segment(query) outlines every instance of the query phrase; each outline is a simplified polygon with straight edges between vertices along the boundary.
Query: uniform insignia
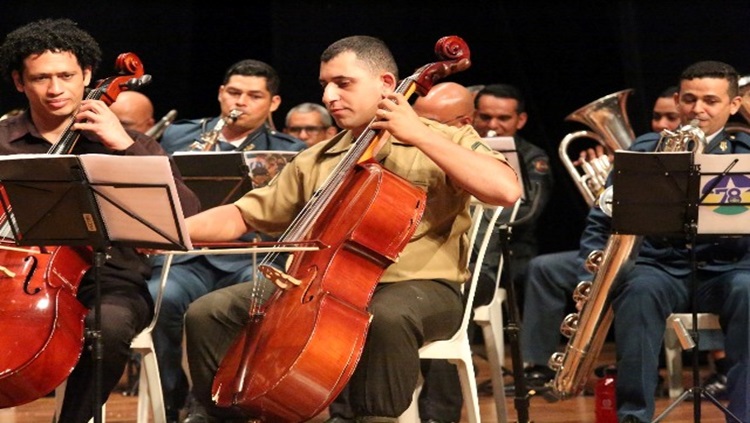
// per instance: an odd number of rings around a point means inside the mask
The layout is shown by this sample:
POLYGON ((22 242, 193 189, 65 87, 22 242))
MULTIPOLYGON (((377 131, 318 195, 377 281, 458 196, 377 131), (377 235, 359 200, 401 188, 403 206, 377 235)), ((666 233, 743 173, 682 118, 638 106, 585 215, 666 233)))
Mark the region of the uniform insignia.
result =
POLYGON ((722 151, 727 151, 728 147, 727 142, 728 141, 724 140, 720 142, 719 149, 722 151))
POLYGON ((548 161, 543 159, 538 159, 540 160, 537 160, 533 163, 535 171, 541 174, 545 174, 549 172, 549 165, 548 161))
POLYGON ((472 144, 471 149, 475 151, 480 150, 480 149, 484 151, 492 151, 489 147, 482 142, 476 142, 472 144))

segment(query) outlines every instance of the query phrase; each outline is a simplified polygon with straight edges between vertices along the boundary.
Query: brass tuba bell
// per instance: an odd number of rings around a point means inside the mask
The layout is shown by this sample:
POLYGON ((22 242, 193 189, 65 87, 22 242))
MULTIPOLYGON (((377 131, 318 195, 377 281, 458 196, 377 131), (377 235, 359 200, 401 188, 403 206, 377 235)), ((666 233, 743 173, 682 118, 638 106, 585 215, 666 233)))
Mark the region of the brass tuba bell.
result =
POLYGON ((589 138, 595 140, 604 147, 606 152, 610 154, 619 149, 627 149, 632 143, 635 137, 626 112, 626 104, 627 98, 634 90, 626 89, 603 97, 582 107, 569 115, 564 120, 575 121, 588 125, 593 131, 579 131, 571 133, 564 137, 558 149, 559 155, 561 160, 576 183, 587 204, 593 206, 605 184, 611 165, 606 154, 591 161, 581 160, 579 165, 573 162, 578 159, 581 149, 572 149, 573 142, 581 138, 589 138))

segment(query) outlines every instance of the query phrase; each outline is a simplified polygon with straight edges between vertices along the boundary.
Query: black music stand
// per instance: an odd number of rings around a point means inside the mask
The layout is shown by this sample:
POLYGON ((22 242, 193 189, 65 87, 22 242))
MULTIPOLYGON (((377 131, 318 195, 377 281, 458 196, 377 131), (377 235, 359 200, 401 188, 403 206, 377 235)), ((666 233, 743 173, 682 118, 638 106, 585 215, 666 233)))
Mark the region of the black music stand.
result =
POLYGON ((250 170, 242 152, 234 151, 223 152, 176 153, 172 156, 182 175, 184 183, 199 197, 203 209, 206 209, 233 202, 253 188, 252 182, 250 178, 250 170))
POLYGON ((16 243, 23 246, 91 246, 94 252, 95 306, 94 328, 86 332, 86 336, 93 340, 92 355, 95 366, 95 385, 94 422, 101 422, 102 390, 101 295, 100 276, 109 246, 119 246, 179 250, 190 249, 190 241, 187 237, 182 212, 167 157, 152 156, 148 157, 91 155, 79 156, 19 155, 0 157, 0 176, 7 198, 0 196, 0 201, 10 224, 16 243), (155 177, 145 175, 146 170, 154 173, 155 177), (148 199, 147 205, 138 198, 148 199))
MULTIPOLYGON (((644 153, 625 151, 617 151, 615 155, 616 168, 613 174, 614 197, 612 207, 612 229, 615 234, 654 235, 685 239, 689 252, 691 292, 691 308, 693 327, 691 334, 696 346, 698 342, 698 313, 695 245, 698 233, 698 217, 701 200, 699 167, 694 164, 692 152, 666 153, 644 153)), ((693 394, 694 412, 694 422, 700 422, 702 398, 706 398, 719 408, 727 417, 742 422, 708 392, 703 389, 700 383, 698 354, 694 352, 692 362, 693 386, 687 390, 664 410, 653 422, 659 422, 692 393, 693 394)))

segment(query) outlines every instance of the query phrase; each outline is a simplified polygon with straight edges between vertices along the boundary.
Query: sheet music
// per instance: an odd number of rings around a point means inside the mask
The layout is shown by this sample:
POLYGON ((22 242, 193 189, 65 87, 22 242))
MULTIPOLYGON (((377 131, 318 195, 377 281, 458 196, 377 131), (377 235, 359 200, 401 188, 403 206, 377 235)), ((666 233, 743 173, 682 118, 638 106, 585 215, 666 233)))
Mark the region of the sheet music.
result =
POLYGON ((246 152, 234 151, 215 152, 177 152, 173 154, 173 159, 179 168, 185 183, 200 199, 203 208, 209 208, 233 202, 252 189, 267 185, 270 181, 298 152, 295 151, 255 150, 246 152))
POLYGON ((700 195, 703 199, 698 208, 698 234, 716 234, 737 235, 750 233, 750 155, 744 154, 696 154, 694 162, 700 166, 700 195), (731 167, 726 176, 721 174, 731 167))
MULTIPOLYGON (((108 200, 99 195, 95 196, 111 240, 116 241, 145 241, 158 243, 168 241, 164 237, 126 213, 109 201, 113 201, 122 208, 129 211, 134 215, 151 224, 175 240, 180 239, 180 234, 188 234, 177 191, 167 156, 124 156, 87 154, 78 156, 89 182, 100 193, 105 195, 108 200), (115 184, 132 184, 138 186, 111 186, 115 184), (174 199, 174 204, 170 204, 169 198, 174 199), (169 195, 165 194, 165 189, 169 191, 169 195), (172 215, 174 209, 176 216, 172 215)), ((184 235, 183 242, 188 249, 192 248, 189 237, 184 235)))

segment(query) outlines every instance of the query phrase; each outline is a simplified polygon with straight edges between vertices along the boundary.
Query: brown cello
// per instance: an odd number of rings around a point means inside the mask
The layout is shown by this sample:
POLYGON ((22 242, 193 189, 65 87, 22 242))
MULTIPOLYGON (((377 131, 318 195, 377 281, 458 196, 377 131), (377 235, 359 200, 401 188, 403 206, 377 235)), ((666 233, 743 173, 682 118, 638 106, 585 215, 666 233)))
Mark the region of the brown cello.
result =
MULTIPOLYGON (((259 268, 264 275, 281 287, 265 304, 250 304, 250 320, 222 360, 213 383, 213 398, 219 406, 237 408, 265 421, 305 421, 320 413, 340 392, 353 374, 364 345, 371 317, 367 309, 375 288, 387 267, 395 261, 414 233, 421 219, 426 200, 425 193, 407 181, 389 172, 372 159, 381 134, 368 127, 356 140, 328 178, 302 210, 279 241, 292 242, 316 240, 322 247, 319 251, 294 253, 291 266, 285 274, 263 263, 259 268)), ((415 92, 425 95, 437 79, 469 67, 469 47, 458 36, 440 38, 434 50, 443 61, 426 65, 401 82, 395 91, 408 97, 415 92)))
MULTIPOLYGON (((0 316, 0 408, 16 406, 35 400, 49 393, 70 375, 81 354, 84 337, 84 319, 88 311, 75 297, 84 273, 92 266, 92 252, 87 247, 39 247, 21 248, 8 241, 1 241, 0 246, 0 297, 3 303, 0 316)), ((124 53, 117 57, 116 66, 121 75, 104 79, 86 95, 86 99, 101 99, 108 105, 115 101, 120 92, 147 83, 150 76, 144 75, 141 63, 136 54, 124 53)), ((70 154, 81 134, 70 129, 75 120, 72 116, 70 123, 59 139, 49 150, 48 154, 70 154)), ((9 206, 10 200, 0 186, 5 211, 0 218, 0 226, 8 228, 8 217, 14 218, 9 206)), ((19 241, 23 234, 15 234, 19 241)))

